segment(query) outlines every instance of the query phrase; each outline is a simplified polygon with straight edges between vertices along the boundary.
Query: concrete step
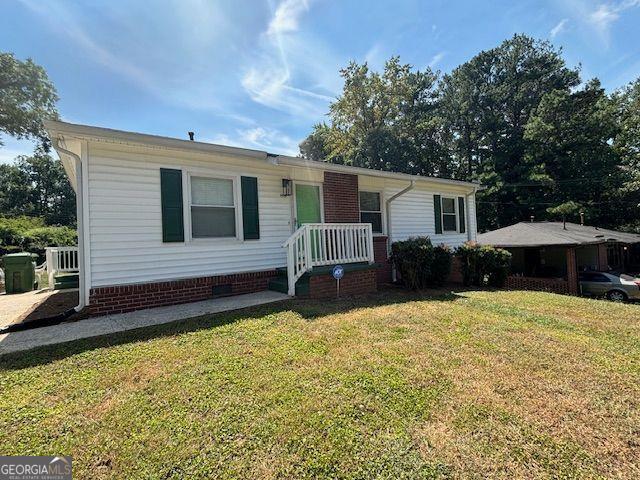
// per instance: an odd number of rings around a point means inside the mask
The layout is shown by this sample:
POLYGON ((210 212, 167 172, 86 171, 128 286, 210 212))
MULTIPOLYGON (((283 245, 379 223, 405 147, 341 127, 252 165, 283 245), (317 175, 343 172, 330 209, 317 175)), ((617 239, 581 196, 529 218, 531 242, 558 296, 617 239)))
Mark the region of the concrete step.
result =
MULTIPOLYGON (((268 286, 269 290, 287 294, 288 292, 288 281, 286 277, 277 277, 274 279, 270 280, 268 286)), ((296 284, 296 295, 307 295, 309 292, 309 284, 308 277, 305 279, 303 276, 296 284)))
POLYGON ((54 289, 59 290, 63 289, 78 288, 79 286, 79 274, 68 274, 64 275, 54 276, 54 289))

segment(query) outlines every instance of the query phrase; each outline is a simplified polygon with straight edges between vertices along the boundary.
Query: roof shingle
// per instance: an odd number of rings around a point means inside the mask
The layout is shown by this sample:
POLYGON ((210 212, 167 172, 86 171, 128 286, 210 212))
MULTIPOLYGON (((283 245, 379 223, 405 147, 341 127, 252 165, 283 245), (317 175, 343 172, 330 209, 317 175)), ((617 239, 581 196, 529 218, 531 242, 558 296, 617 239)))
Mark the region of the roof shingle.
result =
POLYGON ((532 247, 556 245, 561 246, 574 246, 603 243, 609 241, 616 241, 624 243, 640 243, 640 235, 576 224, 567 222, 565 230, 562 222, 521 222, 513 225, 478 235, 478 243, 502 247, 532 247))

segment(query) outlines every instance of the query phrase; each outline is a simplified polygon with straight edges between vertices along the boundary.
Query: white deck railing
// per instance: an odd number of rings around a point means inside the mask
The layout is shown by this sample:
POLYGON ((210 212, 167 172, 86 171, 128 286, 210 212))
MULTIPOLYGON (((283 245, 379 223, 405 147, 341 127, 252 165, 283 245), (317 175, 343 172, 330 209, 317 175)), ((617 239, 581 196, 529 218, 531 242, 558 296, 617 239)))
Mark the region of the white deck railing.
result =
POLYGON ((295 284, 304 273, 313 269, 314 266, 322 266, 346 263, 374 262, 373 239, 371 224, 334 224, 319 223, 315 224, 306 224, 297 229, 283 245, 287 250, 288 295, 295 296, 295 284))
POLYGON ((63 272, 79 272, 79 262, 78 247, 48 247, 46 250, 46 266, 49 283, 49 288, 53 290, 54 284, 54 277, 56 273, 63 272))

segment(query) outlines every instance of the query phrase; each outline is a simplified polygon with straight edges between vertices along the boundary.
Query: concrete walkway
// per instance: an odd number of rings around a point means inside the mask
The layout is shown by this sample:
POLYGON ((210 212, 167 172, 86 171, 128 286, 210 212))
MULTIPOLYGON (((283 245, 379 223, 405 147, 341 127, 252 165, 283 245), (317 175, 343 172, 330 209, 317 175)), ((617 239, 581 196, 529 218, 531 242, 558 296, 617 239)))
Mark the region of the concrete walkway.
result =
POLYGON ((280 301, 291 298, 284 294, 270 291, 261 292, 164 307, 143 310, 127 313, 97 317, 46 327, 0 335, 0 355, 18 351, 23 351, 46 345, 51 345, 81 339, 99 336, 191 318, 208 314, 218 313, 280 301))
MULTIPOLYGON (((44 289, 16 294, 12 294, 0 293, 0 328, 14 323, 18 323, 22 321, 42 305, 50 303, 53 308, 58 302, 56 300, 68 297, 72 290, 53 290, 44 289)), ((77 305, 77 292, 75 295, 75 302, 69 305, 55 309, 48 308, 48 316, 63 312, 67 309, 77 305)))

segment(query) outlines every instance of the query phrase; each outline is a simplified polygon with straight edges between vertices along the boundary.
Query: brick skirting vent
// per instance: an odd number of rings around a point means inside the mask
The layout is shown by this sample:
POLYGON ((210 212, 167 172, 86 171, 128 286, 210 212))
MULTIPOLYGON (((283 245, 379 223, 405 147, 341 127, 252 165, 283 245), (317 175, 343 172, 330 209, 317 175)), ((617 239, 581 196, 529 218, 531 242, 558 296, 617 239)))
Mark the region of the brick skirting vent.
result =
POLYGON ((100 315, 120 313, 149 308, 199 301, 214 298, 214 287, 218 286, 224 288, 218 289, 227 291, 230 284, 230 295, 237 295, 267 290, 269 280, 276 276, 275 270, 268 271, 245 273, 149 283, 129 285, 92 288, 90 292, 89 313, 93 315, 100 315))
MULTIPOLYGON (((354 271, 346 272, 344 276, 340 281, 340 296, 360 295, 377 291, 376 269, 370 269, 368 270, 354 271)), ((336 281, 330 273, 325 275, 312 275, 309 280, 309 293, 308 298, 336 298, 336 281)))
POLYGON ((358 181, 357 175, 344 174, 326 171, 324 173, 323 193, 324 209, 324 221, 327 223, 360 223, 358 181))
POLYGON ((528 290, 549 292, 553 293, 566 294, 570 293, 569 285, 567 281, 553 279, 532 277, 514 276, 508 276, 505 287, 509 289, 518 290, 528 290))

